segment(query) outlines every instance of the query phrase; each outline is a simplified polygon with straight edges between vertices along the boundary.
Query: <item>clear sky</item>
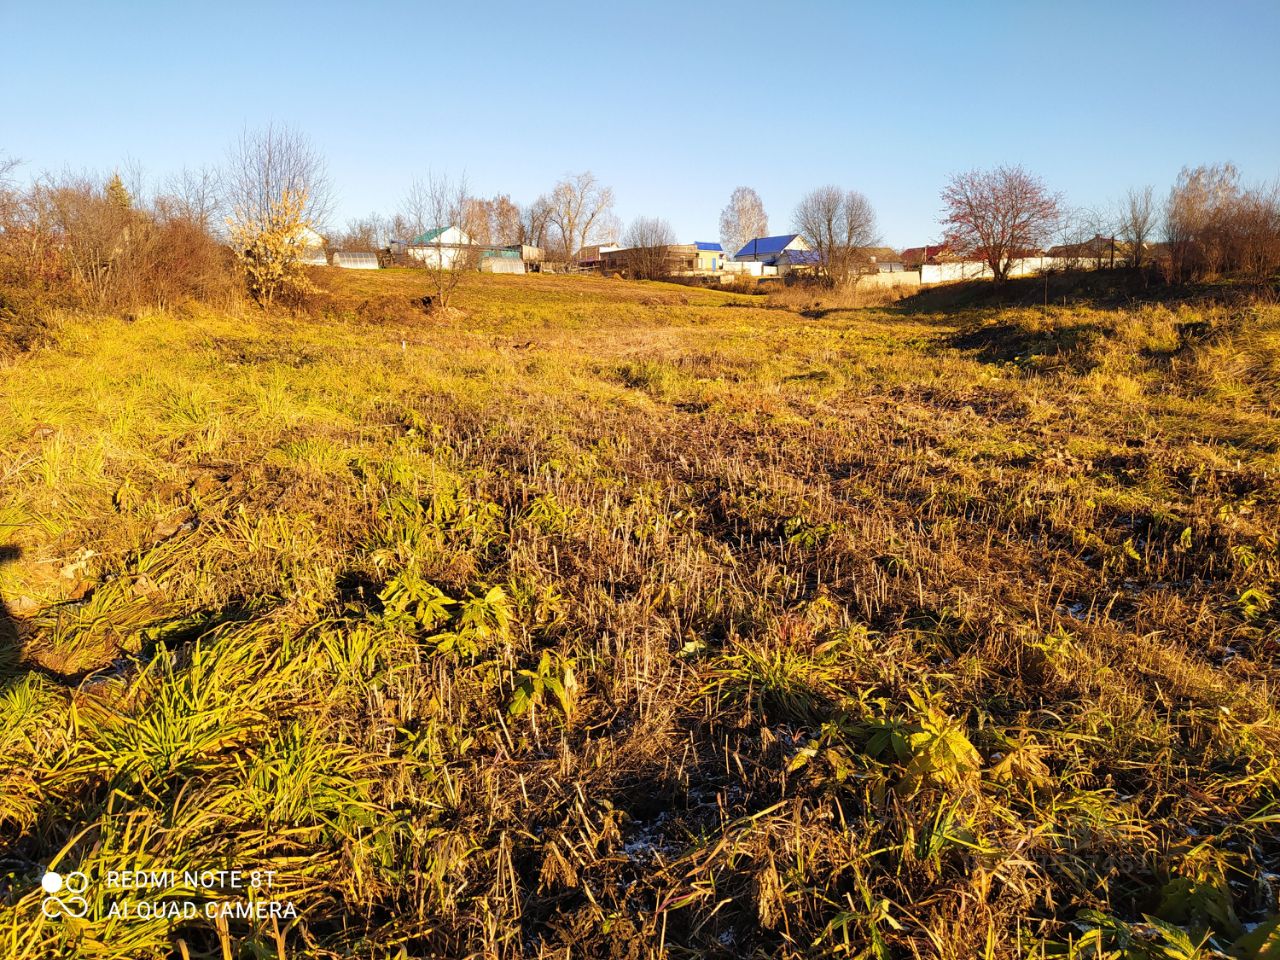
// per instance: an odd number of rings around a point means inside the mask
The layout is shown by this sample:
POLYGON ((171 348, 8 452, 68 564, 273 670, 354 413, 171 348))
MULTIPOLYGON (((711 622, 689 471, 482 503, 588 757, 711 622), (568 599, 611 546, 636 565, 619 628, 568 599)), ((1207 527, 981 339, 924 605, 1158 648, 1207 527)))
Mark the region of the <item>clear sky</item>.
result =
POLYGON ((0 153, 24 159, 24 169, 108 171, 132 158, 156 180, 183 166, 219 161, 242 128, 283 121, 306 132, 326 157, 337 194, 337 220, 396 207, 416 174, 464 171, 476 194, 504 192, 525 203, 569 172, 590 169, 614 189, 623 222, 639 215, 666 217, 683 241, 717 238, 719 212, 735 185, 751 185, 761 193, 775 233, 788 232, 794 203, 810 188, 830 182, 866 193, 877 210, 883 242, 903 248, 937 237, 938 192, 951 171, 1020 162, 1080 206, 1101 206, 1135 185, 1153 184, 1162 196, 1182 165, 1231 160, 1250 182, 1280 178, 1280 2, 941 2, 893 3, 719 2, 648 3, 440 2, 172 3, 0 1, 0 153))

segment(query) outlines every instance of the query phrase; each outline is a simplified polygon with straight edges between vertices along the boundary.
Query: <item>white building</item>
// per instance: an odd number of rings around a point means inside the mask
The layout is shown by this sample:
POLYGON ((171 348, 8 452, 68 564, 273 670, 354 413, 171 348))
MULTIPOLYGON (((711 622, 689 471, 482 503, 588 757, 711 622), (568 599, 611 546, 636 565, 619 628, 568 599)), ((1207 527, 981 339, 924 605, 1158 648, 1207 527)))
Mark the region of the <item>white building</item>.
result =
POLYGON ((325 251, 325 242, 323 237, 310 227, 302 225, 295 234, 294 242, 299 251, 298 261, 305 264, 323 266, 329 264, 325 251))
POLYGON ((410 240, 404 249, 405 254, 424 263, 429 267, 451 269, 473 266, 478 251, 471 237, 455 225, 429 230, 410 240))
POLYGON ((781 257, 785 262, 791 254, 810 251, 810 247, 800 235, 783 235, 779 236, 754 238, 735 253, 733 259, 738 262, 761 262, 777 266, 781 257))

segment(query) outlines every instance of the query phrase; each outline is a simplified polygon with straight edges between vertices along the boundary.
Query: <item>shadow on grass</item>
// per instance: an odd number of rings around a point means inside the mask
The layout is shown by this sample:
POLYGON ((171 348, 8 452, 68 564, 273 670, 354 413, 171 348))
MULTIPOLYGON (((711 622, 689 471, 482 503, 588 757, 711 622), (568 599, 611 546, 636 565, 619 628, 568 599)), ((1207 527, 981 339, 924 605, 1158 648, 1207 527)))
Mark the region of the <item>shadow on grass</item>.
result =
MULTIPOLYGON (((17 622, 11 613, 2 594, 0 597, 0 687, 17 673, 22 654, 21 636, 17 622)), ((0 546, 0 565, 17 560, 21 554, 20 548, 10 545, 0 546)))
MULTIPOLYGON (((149 626, 145 632, 146 640, 136 652, 117 651, 117 655, 108 662, 98 663, 85 669, 64 672, 42 664, 32 646, 38 630, 38 620, 24 621, 18 619, 0 594, 0 691, 30 675, 38 675, 52 682, 68 688, 78 687, 86 681, 124 676, 153 659, 163 647, 173 649, 184 647, 226 624, 246 621, 261 612, 261 604, 237 599, 220 608, 159 621, 149 626)), ((19 559, 22 552, 17 546, 0 546, 0 565, 19 559)), ((46 616, 52 608, 79 606, 83 601, 73 601, 46 609, 40 616, 46 616)))
POLYGON ((976 359, 986 363, 1003 363, 1035 356, 1078 355, 1106 333, 1099 324, 1079 323, 1045 329, 1030 329, 1017 322, 991 324, 965 328, 947 339, 947 344, 955 349, 976 351, 976 359))
POLYGON ((996 310, 1014 307, 1055 307, 1090 306, 1102 309, 1128 307, 1144 303, 1192 303, 1229 305, 1262 301, 1273 303, 1279 292, 1275 283, 1238 280, 1208 282, 1168 283, 1156 270, 1116 268, 1055 273, 1010 279, 998 286, 989 279, 963 281, 930 286, 883 309, 911 315, 996 310))
MULTIPOLYGON (((28 632, 11 611, 2 594, 0 594, 0 694, 29 674, 38 674, 50 680, 65 684, 69 683, 68 679, 59 674, 40 665, 24 661, 24 645, 28 632)), ((12 562, 20 558, 22 553, 21 548, 11 545, 0 546, 0 565, 12 562)))

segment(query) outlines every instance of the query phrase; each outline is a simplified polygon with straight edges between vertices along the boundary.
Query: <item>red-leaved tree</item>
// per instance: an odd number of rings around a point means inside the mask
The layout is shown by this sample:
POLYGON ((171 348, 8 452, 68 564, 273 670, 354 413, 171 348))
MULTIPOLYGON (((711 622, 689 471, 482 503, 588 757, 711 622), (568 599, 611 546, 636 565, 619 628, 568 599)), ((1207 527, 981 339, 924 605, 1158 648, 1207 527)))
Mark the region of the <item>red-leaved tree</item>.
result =
POLYGON ((955 250, 976 255, 988 264, 998 285, 1006 280, 1013 260, 1038 250, 1049 238, 1060 217, 1061 195, 1050 191, 1042 180, 1018 166, 1003 166, 987 171, 975 170, 953 176, 943 191, 945 240, 955 250))

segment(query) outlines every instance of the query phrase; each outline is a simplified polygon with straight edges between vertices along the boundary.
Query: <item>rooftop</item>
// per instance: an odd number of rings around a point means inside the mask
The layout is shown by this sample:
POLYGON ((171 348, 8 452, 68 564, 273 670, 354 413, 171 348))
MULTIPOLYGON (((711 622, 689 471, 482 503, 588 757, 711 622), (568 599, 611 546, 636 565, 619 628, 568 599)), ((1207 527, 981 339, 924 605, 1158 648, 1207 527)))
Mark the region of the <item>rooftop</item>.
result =
POLYGON ((776 254, 781 252, 799 236, 797 234, 768 237, 756 238, 748 242, 736 253, 734 257, 751 256, 766 254, 776 254))
POLYGON ((415 237, 408 242, 412 245, 425 245, 434 242, 443 234, 450 229, 448 226, 441 226, 427 231, 415 237))

